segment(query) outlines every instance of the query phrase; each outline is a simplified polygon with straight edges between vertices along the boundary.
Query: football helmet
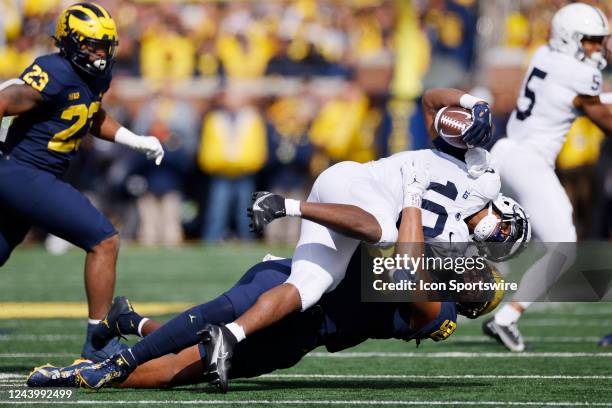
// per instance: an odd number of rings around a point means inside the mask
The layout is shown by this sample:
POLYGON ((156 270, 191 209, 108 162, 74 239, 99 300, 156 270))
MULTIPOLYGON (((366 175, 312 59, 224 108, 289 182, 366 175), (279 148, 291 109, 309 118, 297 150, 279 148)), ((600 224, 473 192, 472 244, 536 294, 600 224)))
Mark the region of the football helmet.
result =
POLYGON ((62 55, 70 61, 77 67, 88 74, 95 76, 104 76, 112 67, 118 44, 118 36, 115 22, 109 13, 102 7, 94 3, 82 2, 70 6, 62 12, 58 20, 53 38, 62 55), (104 50, 104 56, 98 55, 97 50, 104 50))
MULTIPOLYGON (((501 302, 505 294, 503 287, 499 287, 501 288, 485 291, 476 290, 472 291, 463 291, 460 301, 456 302, 457 313, 472 319, 477 318, 494 310, 501 302)), ((492 284, 496 284, 503 283, 503 278, 495 268, 491 265, 487 263, 487 268, 481 271, 475 270, 469 271, 461 275, 464 282, 488 282, 492 284)))
POLYGON ((587 63, 601 70, 605 67, 607 63, 606 59, 601 52, 594 52, 587 57, 582 44, 582 39, 602 39, 610 34, 608 19, 601 10, 593 6, 583 3, 573 3, 563 7, 556 12, 552 20, 552 30, 549 42, 550 46, 556 50, 569 55, 587 63))
POLYGON ((499 194, 498 198, 489 203, 488 214, 480 220, 474 229, 473 239, 480 244, 479 249, 481 255, 486 257, 491 261, 498 262, 506 260, 516 255, 525 248, 531 238, 531 227, 529 221, 529 217, 521 206, 513 199, 503 195, 499 194), (494 208, 501 217, 501 220, 493 211, 494 208))

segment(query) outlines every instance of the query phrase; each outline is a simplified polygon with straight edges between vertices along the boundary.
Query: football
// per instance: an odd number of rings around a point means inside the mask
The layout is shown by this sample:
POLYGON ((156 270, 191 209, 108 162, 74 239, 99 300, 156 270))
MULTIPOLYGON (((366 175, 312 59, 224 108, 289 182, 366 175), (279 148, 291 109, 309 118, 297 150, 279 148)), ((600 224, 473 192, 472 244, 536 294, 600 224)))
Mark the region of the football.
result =
POLYGON ((449 144, 458 148, 467 149, 467 146, 462 137, 464 133, 473 123, 471 110, 456 106, 449 107, 444 107, 437 112, 434 122, 434 127, 438 135, 444 139, 449 144))

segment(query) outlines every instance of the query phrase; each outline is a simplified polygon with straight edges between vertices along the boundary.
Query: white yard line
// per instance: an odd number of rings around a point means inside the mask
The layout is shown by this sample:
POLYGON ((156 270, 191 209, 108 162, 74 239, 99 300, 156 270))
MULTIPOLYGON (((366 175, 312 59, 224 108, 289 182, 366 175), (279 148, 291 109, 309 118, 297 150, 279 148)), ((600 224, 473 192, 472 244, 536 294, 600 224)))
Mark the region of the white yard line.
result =
POLYGON ((520 379, 565 380, 612 380, 612 375, 514 375, 473 375, 469 374, 459 375, 426 375, 416 374, 412 375, 396 374, 383 374, 379 375, 375 374, 371 375, 367 374, 305 374, 298 373, 294 374, 269 374, 263 375, 257 378, 290 379, 366 379, 370 380, 383 379, 520 379))
MULTIPOLYGON (((550 357, 563 358, 585 357, 594 358, 612 358, 612 352, 524 352, 520 353, 502 352, 396 352, 382 352, 374 351, 372 352, 340 352, 336 353, 318 352, 312 352, 306 355, 306 357, 321 358, 357 358, 380 357, 403 358, 546 358, 550 357)), ((74 353, 0 353, 0 358, 43 358, 66 357, 74 357, 74 353)))
POLYGON ((4 401, 0 400, 0 404, 22 405, 39 404, 93 405, 161 405, 165 406, 174 405, 265 405, 269 406, 276 405, 296 405, 300 404, 313 405, 334 405, 399 406, 525 406, 548 407, 612 407, 612 402, 595 402, 561 401, 550 402, 546 401, 467 401, 413 400, 186 400, 182 401, 172 400, 117 400, 113 401, 93 400, 56 400, 50 401, 32 400, 24 401, 8 400, 4 401))

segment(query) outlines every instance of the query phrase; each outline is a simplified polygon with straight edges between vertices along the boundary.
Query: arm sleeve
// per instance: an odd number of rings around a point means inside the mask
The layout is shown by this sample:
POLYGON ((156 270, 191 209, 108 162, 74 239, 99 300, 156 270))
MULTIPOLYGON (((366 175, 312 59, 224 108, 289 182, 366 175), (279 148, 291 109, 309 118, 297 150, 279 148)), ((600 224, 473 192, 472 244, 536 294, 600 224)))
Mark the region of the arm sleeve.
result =
POLYGON ((49 58, 39 57, 27 68, 24 71, 19 77, 25 83, 41 93, 45 101, 53 101, 59 96, 63 88, 59 72, 61 68, 56 62, 49 58))

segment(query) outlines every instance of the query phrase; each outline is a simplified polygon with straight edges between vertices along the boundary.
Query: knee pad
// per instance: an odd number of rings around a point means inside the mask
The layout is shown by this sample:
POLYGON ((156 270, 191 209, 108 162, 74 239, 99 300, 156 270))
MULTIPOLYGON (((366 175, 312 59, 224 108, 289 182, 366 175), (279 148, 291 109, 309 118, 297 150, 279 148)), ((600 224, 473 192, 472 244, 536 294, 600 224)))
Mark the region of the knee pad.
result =
POLYGON ((314 305, 322 296, 327 291, 333 286, 334 280, 330 273, 326 271, 317 264, 303 260, 295 262, 292 266, 292 270, 291 274, 285 283, 291 284, 297 289, 300 296, 303 311, 314 305))

